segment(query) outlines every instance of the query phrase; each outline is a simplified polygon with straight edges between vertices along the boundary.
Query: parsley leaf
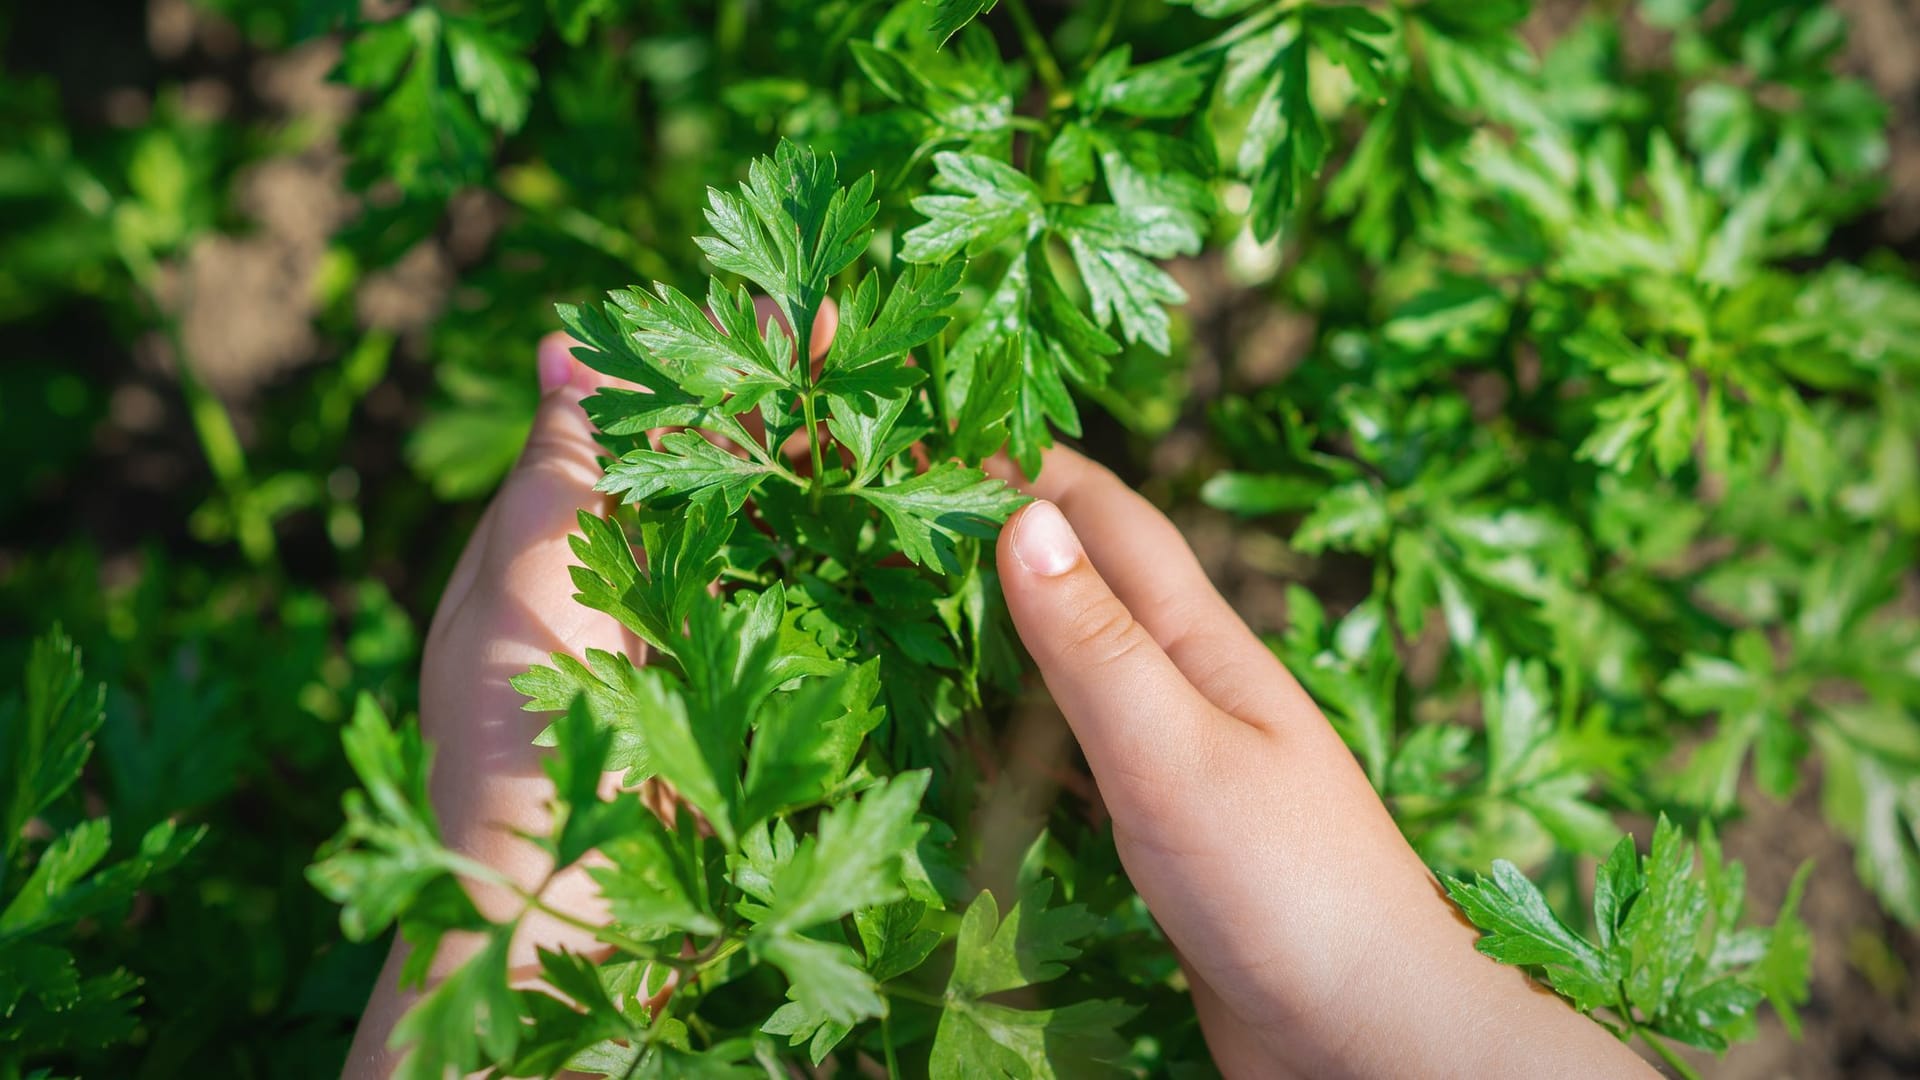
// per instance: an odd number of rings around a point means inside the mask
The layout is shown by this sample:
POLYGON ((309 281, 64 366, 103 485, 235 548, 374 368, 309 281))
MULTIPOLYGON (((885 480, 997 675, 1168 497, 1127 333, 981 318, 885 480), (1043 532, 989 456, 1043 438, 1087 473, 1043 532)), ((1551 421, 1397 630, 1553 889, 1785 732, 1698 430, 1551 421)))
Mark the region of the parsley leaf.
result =
POLYGON ((784 471, 771 464, 735 456, 697 434, 688 432, 674 432, 661 437, 659 450, 636 449, 608 467, 605 475, 596 485, 596 490, 620 496, 626 504, 648 503, 661 497, 685 498, 709 492, 715 493, 727 513, 737 512, 749 496, 768 476, 785 476, 784 471))
POLYGON ((102 724, 104 687, 85 685, 79 651, 63 630, 57 627, 32 643, 25 671, 25 701, 11 698, 0 702, 0 773, 11 777, 0 822, 0 868, 11 861, 28 822, 59 798, 78 780, 92 749, 92 737, 102 724))
POLYGON ((1304 185, 1318 175, 1331 149, 1327 130, 1311 96, 1309 56, 1314 48, 1345 69, 1364 93, 1377 98, 1382 94, 1382 52, 1368 38, 1386 34, 1390 27, 1378 17, 1360 7, 1309 4, 1298 7, 1264 31, 1242 38, 1227 50, 1220 92, 1231 105, 1252 105, 1237 155, 1237 168, 1253 182, 1252 226, 1256 235, 1269 240, 1278 234, 1287 214, 1294 208, 1304 185))
POLYGON ((895 282, 883 305, 879 301, 878 272, 870 272, 855 289, 842 293, 835 339, 823 361, 817 387, 820 392, 845 398, 860 393, 889 398, 919 382, 924 373, 896 362, 900 356, 938 336, 950 320, 946 312, 954 301, 964 264, 955 261, 929 266, 915 266, 895 282))
POLYGON ((361 697, 343 740, 346 754, 364 790, 348 791, 343 801, 347 822, 307 873, 314 886, 341 906, 341 927, 350 940, 363 941, 379 934, 397 918, 418 908, 416 902, 430 889, 471 868, 470 864, 444 847, 427 798, 427 774, 430 755, 416 728, 393 729, 370 697, 361 697))
POLYGON ((952 574, 961 569, 956 546, 963 537, 990 538, 1007 518, 1030 499, 977 469, 945 461, 910 478, 890 484, 859 487, 852 493, 878 507, 893 527, 901 552, 918 565, 937 565, 952 574))
POLYGON ((1117 1028, 1139 1011, 1114 1000, 1091 1000, 1056 1008, 1028 1010, 984 1000, 989 995, 1049 982, 1065 972, 1064 962, 1080 954, 1071 942, 1090 933, 1098 923, 1078 905, 1049 909, 1052 882, 1041 879, 1027 886, 1003 920, 991 893, 982 891, 965 911, 956 943, 956 957, 932 1051, 931 1074, 936 1077, 970 1077, 982 1069, 1006 1077, 1042 1077, 1085 1070, 1089 1063, 1117 1064, 1128 1049, 1117 1028))
POLYGON ((1448 878, 1447 891, 1483 933, 1477 948, 1502 962, 1542 969, 1544 980, 1586 1014, 1606 1010, 1627 1022, 1664 1055, 1656 1035, 1717 1052, 1752 1028, 1754 1011, 1765 997, 1785 1003, 1787 1013, 1806 996, 1805 930, 1791 901, 1783 906, 1772 927, 1739 927, 1744 905, 1744 875, 1738 863, 1724 863, 1711 830, 1701 832, 1702 863, 1678 827, 1661 816, 1648 853, 1636 859, 1632 837, 1623 837, 1596 875, 1593 908, 1598 944, 1572 930, 1556 916, 1538 889, 1510 863, 1497 859, 1490 875, 1471 882, 1448 878))
POLYGON ((1007 164, 985 155, 944 151, 933 156, 940 184, 958 194, 933 194, 916 197, 912 206, 929 219, 905 233, 900 256, 909 263, 943 262, 962 253, 973 257, 1012 237, 1030 238, 1044 219, 1040 190, 1025 174, 1007 164))

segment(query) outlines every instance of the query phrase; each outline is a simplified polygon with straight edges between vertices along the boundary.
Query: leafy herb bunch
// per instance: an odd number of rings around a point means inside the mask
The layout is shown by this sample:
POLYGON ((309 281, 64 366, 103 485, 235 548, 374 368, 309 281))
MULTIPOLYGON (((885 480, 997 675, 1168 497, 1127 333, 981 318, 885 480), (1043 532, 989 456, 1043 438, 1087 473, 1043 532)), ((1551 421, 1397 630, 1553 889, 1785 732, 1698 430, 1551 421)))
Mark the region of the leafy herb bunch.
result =
MULTIPOLYGON (((1080 432, 1078 392, 1139 423, 1141 386, 1165 384, 1184 328, 1169 313, 1186 294, 1161 262, 1219 245, 1262 288, 1315 316, 1307 366, 1279 389, 1219 405, 1221 442, 1238 467, 1205 485, 1210 502, 1250 517, 1287 515, 1294 552, 1358 554, 1371 571, 1367 598, 1337 619, 1302 588, 1279 649, 1323 702, 1422 853, 1444 872, 1496 867, 1489 879, 1451 884, 1493 956, 1528 967, 1621 1032, 1718 1050, 1751 1032, 1763 999, 1786 1014, 1805 996, 1806 942, 1790 897, 1773 928, 1742 926, 1744 881, 1705 832, 1700 870, 1676 827, 1662 824, 1644 862, 1619 838, 1615 810, 1703 809, 1689 781, 1641 792, 1679 739, 1658 698, 1690 698, 1671 642, 1717 648, 1724 636, 1648 564, 1692 541, 1681 505, 1719 481, 1836 465, 1791 354, 1807 344, 1858 360, 1831 384, 1843 402, 1885 385, 1908 401, 1905 362, 1869 363, 1868 340, 1814 311, 1768 323, 1755 315, 1796 287, 1778 261, 1817 249, 1866 184, 1874 135, 1860 114, 1821 135, 1804 110, 1762 108, 1716 125, 1750 38, 1799 40, 1767 69, 1814 109, 1857 98, 1821 69, 1822 50, 1763 12, 1648 11, 1688 27, 1690 93, 1629 73, 1615 30, 1589 21, 1538 68, 1517 35, 1528 6, 1443 1, 1390 8, 1200 0, 1176 15, 1193 43, 1135 63, 1122 4, 1090 26, 1068 65, 1020 2, 1006 10, 1026 58, 1014 62, 974 20, 990 3, 895 4, 850 51, 872 108, 812 126, 709 201, 701 249, 720 272, 701 303, 664 284, 561 313, 590 365, 628 384, 586 402, 615 455, 601 484, 627 507, 581 521, 579 599, 621 620, 654 655, 561 657, 516 684, 553 723, 554 830, 542 841, 562 867, 588 856, 612 915, 606 960, 547 955, 540 987, 512 989, 504 964, 512 926, 479 917, 457 883, 491 873, 442 847, 424 801, 425 750, 365 710, 348 739, 369 793, 315 876, 360 937, 400 923, 418 979, 441 934, 481 931, 488 946, 428 993, 397 1031, 415 1076, 490 1065, 517 1075, 575 1069, 619 1075, 778 1071, 783 1054, 881 1063, 892 1074, 1043 1076, 1185 1068, 1203 1052, 1173 961, 1097 828, 1065 811, 1033 831, 1019 870, 981 890, 962 873, 984 846, 971 743, 991 736, 1020 668, 980 548, 1021 499, 978 467, 1001 448, 1030 472, 1056 435, 1080 432), (1509 862, 1548 863, 1560 896, 1578 892, 1575 854, 1608 852, 1587 937, 1509 862), (598 797, 605 770, 670 784, 680 808, 664 822, 632 795, 598 797), (837 288, 838 330, 816 368, 803 357, 822 304, 837 288), (1441 673, 1414 679, 1407 659, 1423 636, 1445 644, 1441 673), (768 295, 785 319, 761 326, 749 290, 768 295), (1492 409, 1466 388, 1491 376, 1502 392, 1492 409)), ((1880 325, 1897 325, 1905 286, 1836 269, 1811 280, 1880 325)), ((1761 717, 1712 773, 1723 787, 1755 743, 1798 760, 1761 717)), ((1845 613, 1808 624, 1829 638, 1884 594, 1890 570, 1851 590, 1845 613)), ((1901 494, 1871 489, 1855 503, 1907 534, 1901 494)), ((1830 444, 1837 453, 1882 453, 1886 428, 1873 423, 1830 444)), ((1844 788, 1845 813, 1903 817, 1844 788)))
POLYGON ((886 289, 873 271, 839 293, 837 332, 815 371, 799 354, 833 280, 865 251, 875 210, 870 176, 840 188, 831 161, 786 142, 734 192, 714 192, 703 248, 715 266, 745 280, 732 290, 716 279, 702 307, 670 285, 618 293, 604 307, 562 309, 589 365, 634 387, 603 390, 585 403, 600 430, 628 447, 600 483, 637 511, 582 519, 574 545, 579 601, 615 617, 650 646, 650 662, 597 651, 518 678, 532 710, 566 712, 547 732, 557 803, 548 848, 562 868, 597 850, 606 862, 592 870, 614 919, 600 934, 615 960, 546 955, 545 982, 568 1000, 506 989, 505 950, 513 923, 487 924, 451 885, 456 876, 493 876, 440 847, 419 797, 425 757, 367 712, 350 738, 357 765, 412 798, 353 805, 346 848, 314 869, 357 933, 378 932, 398 916, 422 972, 440 933, 481 929, 492 943, 424 998, 396 1035, 416 1044, 407 1068, 418 1076, 491 1064, 520 1072, 568 1066, 603 1071, 715 1069, 768 1051, 767 1035, 783 1036, 818 1062, 845 1041, 888 1062, 931 1035, 931 1071, 955 1077, 991 1061, 1012 1074, 1034 1061, 1118 1062, 1129 1050, 1115 1029, 1134 1009, 1113 1000, 1086 1000, 1051 1009, 1016 1008, 991 997, 1056 978, 1097 921, 1081 906, 1052 907, 1053 880, 1029 871, 1018 896, 966 895, 950 819, 964 824, 969 796, 952 769, 909 768, 956 757, 943 714, 963 732, 1013 686, 1008 630, 980 544, 1025 499, 977 467, 1001 442, 1009 395, 982 380, 958 398, 939 392, 938 345, 923 369, 909 355, 942 333, 963 267, 946 259, 906 270, 886 289), (604 771, 670 784, 680 806, 665 823, 631 791, 604 802, 596 791, 604 771), (747 282, 769 295, 786 319, 759 326, 747 282), (645 1006, 671 979, 674 991, 656 1014, 645 1006), (801 462, 782 451, 795 438, 808 444, 801 462), (395 861, 422 868, 401 882, 395 861), (637 525, 638 560, 623 522, 637 525))

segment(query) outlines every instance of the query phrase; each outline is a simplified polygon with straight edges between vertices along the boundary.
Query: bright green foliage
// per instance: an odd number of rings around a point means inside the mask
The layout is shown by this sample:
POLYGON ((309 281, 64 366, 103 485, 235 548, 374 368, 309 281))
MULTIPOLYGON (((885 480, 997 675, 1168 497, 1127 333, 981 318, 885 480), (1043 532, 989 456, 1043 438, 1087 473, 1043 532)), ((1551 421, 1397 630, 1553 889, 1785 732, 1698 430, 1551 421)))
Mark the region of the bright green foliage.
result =
POLYGON ((329 852, 309 872, 316 887, 342 905, 341 925, 349 937, 359 941, 382 932, 430 890, 434 901, 452 900, 462 926, 478 918, 460 891, 443 887, 464 864, 441 846, 438 831, 426 806, 428 753, 415 729, 396 733, 370 698, 361 698, 344 739, 347 756, 365 790, 348 792, 345 802, 347 824, 329 852))
MULTIPOLYGON (((1277 648, 1332 714, 1418 847, 1439 867, 1482 868, 1497 854, 1525 862, 1556 850, 1604 851, 1612 808, 1737 812, 1744 776, 1772 798, 1790 797, 1817 756, 1827 817, 1858 846, 1860 874, 1903 921, 1920 919, 1920 848, 1913 839, 1914 658, 1920 626, 1898 603, 1898 583, 1914 566, 1916 351, 1884 335, 1920 314, 1920 287, 1895 269, 1790 263, 1825 244, 1865 163, 1877 159, 1879 107, 1866 103, 1824 129, 1853 150, 1821 149, 1805 113, 1759 108, 1736 153, 1701 131, 1697 91, 1663 127, 1659 82, 1634 75, 1617 28, 1595 18, 1576 26, 1537 68, 1502 45, 1522 6, 1431 4, 1397 20, 1426 50, 1427 67, 1393 76, 1388 97, 1327 196, 1357 214, 1344 237, 1338 218, 1306 236, 1290 280, 1320 320, 1302 368, 1278 388, 1216 405, 1214 423, 1233 465, 1201 490, 1215 507, 1274 522, 1299 554, 1361 556, 1372 575, 1367 596, 1337 621, 1305 588, 1293 592, 1292 625, 1277 648), (1394 111, 1417 103, 1431 126, 1401 130, 1417 184, 1368 156, 1394 111), (1409 671, 1407 643, 1445 650, 1439 667, 1409 671), (1346 283, 1352 244, 1371 276, 1368 293, 1346 283), (1403 219, 1371 212, 1418 193, 1403 219)), ((1817 61, 1835 48, 1833 13, 1654 4, 1647 16, 1681 28, 1676 62, 1712 85, 1762 78, 1842 101, 1850 92, 1817 61)))
POLYGON ((396 19, 368 26, 353 36, 342 56, 339 75, 350 86, 381 95, 378 105, 359 117, 357 134, 367 155, 360 164, 412 191, 448 191, 478 178, 490 158, 496 131, 511 134, 525 123, 538 76, 533 64, 520 54, 525 44, 476 17, 452 14, 434 5, 423 5, 396 19))
POLYGON ((946 990, 945 1006, 932 1051, 931 1075, 950 1079, 986 1074, 1012 1077, 1091 1073, 1123 1061, 1128 1047, 1118 1036, 1118 1028, 1138 1010, 1113 1000, 1093 1000, 1047 1010, 1025 1010, 987 1000, 991 995, 1018 990, 1059 978, 1079 951, 1071 942, 1092 932, 1098 925, 1080 906, 1048 909, 1051 884, 1042 878, 1028 887, 1002 920, 992 894, 983 891, 967 909, 958 931, 955 966, 946 990))
POLYGON ((991 1048, 1006 1075, 1078 1074, 1131 1052, 1116 1030, 1135 1010, 1112 1000, 1016 1010, 989 997, 1056 979, 1098 921, 1079 906, 1048 910, 1051 882, 1037 879, 1002 923, 990 894, 980 893, 958 924, 935 917, 967 896, 951 869, 953 833, 922 816, 932 773, 902 765, 930 751, 949 755, 940 732, 1002 677, 985 644, 1008 633, 982 582, 981 545, 1025 499, 971 465, 939 457, 943 441, 908 353, 943 331, 958 264, 907 271, 886 291, 872 272, 843 297, 841 332, 816 373, 796 358, 829 285, 867 246, 871 179, 839 186, 830 161, 786 142, 738 190, 710 196, 708 256, 765 291, 790 322, 759 327, 745 293, 711 289, 713 322, 671 287, 621 293, 597 312, 569 309, 586 362, 657 390, 598 394, 588 408, 606 432, 638 432, 669 415, 690 428, 630 449, 608 465, 603 487, 639 509, 583 518, 574 546, 579 601, 615 616, 658 651, 645 668, 613 653, 561 656, 515 680, 532 710, 565 712, 538 740, 553 746, 554 827, 542 841, 563 866, 596 849, 605 862, 590 869, 614 919, 600 937, 616 951, 598 966, 549 958, 547 987, 588 1011, 561 1023, 551 993, 508 991, 503 964, 513 924, 488 924, 465 898, 459 881, 500 879, 443 846, 426 803, 426 757, 416 737, 396 732, 365 702, 346 738, 367 792, 348 797, 348 825, 312 873, 357 939, 398 920, 416 979, 448 930, 484 931, 486 944, 418 1003, 394 1034, 411 1076, 521 1061, 603 1072, 689 1070, 687 1031, 724 1025, 739 1042, 700 1037, 714 1068, 777 1035, 818 1063, 849 1039, 892 1057, 929 1035, 934 1072, 961 1076, 991 1048), (617 972, 639 961, 680 972, 681 985, 650 1023, 601 1002, 617 972), (611 769, 670 784, 681 804, 677 826, 663 823, 630 792, 602 800, 598 780, 611 769), (915 1022, 894 1041, 893 1012, 946 1001, 937 1029, 915 1022), (923 968, 951 940, 953 973, 940 996, 923 968), (932 625, 862 615, 873 603, 936 616, 932 625), (933 679, 945 688, 918 709, 885 705, 933 679), (715 595, 706 585, 731 571, 760 583, 715 595), (805 459, 789 461, 783 447, 792 436, 810 443, 805 459), (701 1002, 729 1000, 724 1015, 701 1002))
POLYGON ((193 44, 163 56, 167 19, 104 26, 78 61, 57 16, 0 19, 0 310, 11 351, 0 372, 3 659, 32 673, 0 741, 7 849, 0 903, 37 928, 0 946, 0 1073, 334 1075, 390 932, 416 944, 413 978, 449 930, 479 948, 402 1026, 414 1076, 494 1064, 509 1074, 762 1075, 796 1066, 952 1075, 1186 1074, 1206 1059, 1177 965, 1078 795, 1013 826, 989 812, 1017 781, 997 770, 1022 670, 989 558, 992 533, 1020 498, 978 468, 1000 450, 1031 471, 1054 439, 1077 437, 1189 522, 1194 494, 1237 515, 1234 555, 1293 580, 1275 648, 1328 711, 1418 851, 1449 877, 1511 861, 1542 883, 1525 923, 1571 951, 1545 973, 1573 991, 1583 955, 1628 979, 1612 996, 1645 1029, 1714 1046, 1751 1030, 1759 990, 1788 1021, 1809 944, 1786 913, 1762 955, 1730 916, 1735 878, 1678 874, 1677 841, 1605 864, 1596 920, 1577 901, 1625 815, 1721 820, 1811 782, 1833 827, 1890 916, 1920 924, 1920 630, 1910 604, 1920 518, 1920 287, 1882 243, 1888 109, 1850 70, 1836 5, 1658 0, 1533 16, 1525 1, 1273 2, 422 0, 397 11, 334 0, 195 0, 193 44), (516 456, 538 396, 527 355, 560 300, 617 282, 663 282, 560 312, 597 367, 626 381, 589 399, 619 508, 580 521, 573 574, 580 601, 632 630, 649 655, 565 654, 519 678, 557 796, 546 850, 589 866, 613 916, 600 957, 552 953, 509 988, 502 925, 481 919, 463 889, 492 872, 447 851, 424 801, 427 752, 407 726, 419 640, 476 506, 516 456), (279 233, 286 202, 313 211, 279 300, 208 304, 200 271, 279 233), (251 388, 213 385, 241 309, 297 344, 251 388), (1691 974, 1682 926, 1692 880, 1708 895, 1696 945, 1718 935, 1729 975, 1691 974), (670 781, 681 803, 670 823, 631 795, 601 799, 602 775, 670 781), (105 711, 54 648, 27 641, 58 621, 84 643, 105 711), (840 329, 813 365, 802 347, 830 296, 840 329), (337 827, 350 762, 364 787, 314 869, 308 854, 337 827), (205 823, 192 857, 158 870, 205 823), (245 957, 209 981, 208 955, 245 957))
POLYGON ((127 1038, 135 1029, 140 977, 126 970, 84 963, 88 921, 123 918, 137 891, 178 864, 202 838, 203 828, 181 829, 171 822, 155 823, 135 844, 114 855, 109 819, 75 815, 79 800, 74 791, 103 719, 103 686, 87 683, 73 641, 59 628, 33 642, 20 691, 0 700, 0 769, 13 778, 4 821, 4 848, 0 850, 0 1020, 0 1065, 57 1052, 104 1048, 127 1038), (43 840, 30 839, 30 824, 52 835, 43 840))
MULTIPOLYGON (((1164 44, 1116 37, 1128 13, 1059 55, 1024 4, 908 3, 844 24, 849 81, 832 101, 770 77, 737 93, 787 103, 791 138, 703 197, 705 292, 658 283, 560 312, 587 364, 629 383, 585 402, 610 451, 602 488, 623 504, 575 537, 577 597, 647 641, 653 657, 561 656, 516 680, 555 750, 557 856, 604 855, 592 872, 613 912, 604 964, 552 957, 545 988, 518 997, 519 1026, 453 1030, 446 1002, 497 1015, 474 959, 444 1001, 401 1032, 422 1060, 622 1071, 729 1070, 748 1057, 873 1058, 910 1073, 1036 1077, 1179 1068, 1199 1054, 1189 1013, 1164 1014, 1175 969, 1112 865, 1104 836, 1063 814, 1044 824, 1014 893, 965 885, 978 785, 966 745, 1003 715, 1018 669, 984 543, 1023 499, 978 467, 1002 449, 1031 473, 1058 434, 1082 434, 1084 398, 1138 423, 1137 390, 1187 344, 1173 262, 1229 241, 1229 268, 1316 318, 1305 362, 1279 387, 1217 402, 1215 425, 1232 468, 1205 479, 1202 497, 1245 518, 1275 520, 1293 553, 1371 568, 1344 611, 1297 587, 1277 650, 1324 706, 1422 855, 1447 874, 1497 867, 1485 885, 1457 887, 1474 918, 1505 920, 1486 948, 1644 1031, 1716 1050, 1750 1034, 1763 998, 1787 1017, 1804 994, 1807 943, 1788 907, 1775 933, 1737 928, 1744 882, 1710 850, 1705 885, 1670 826, 1643 868, 1619 841, 1619 810, 1729 811, 1748 759, 1768 791, 1785 794, 1811 746, 1826 756, 1828 814, 1873 853, 1868 873, 1896 913, 1919 874, 1903 801, 1912 741, 1885 735, 1910 692, 1911 623, 1883 615, 1920 519, 1899 438, 1912 429, 1911 283, 1846 265, 1798 274, 1783 261, 1820 249, 1867 149, 1817 145, 1786 120, 1705 146, 1684 108, 1626 65, 1617 26, 1585 20, 1542 62, 1519 37, 1528 5, 1440 2, 1390 9, 1199 0, 1159 13, 1175 31, 1164 44), (634 783, 658 776, 682 802, 674 823, 590 791, 594 763, 634 783), (1595 945, 1542 897, 1568 895, 1578 860, 1605 853, 1595 945), (646 962, 683 979, 656 1016, 596 1003, 646 962), (1817 692, 1840 681, 1867 688, 1874 707, 1848 710, 1817 692), (1013 63, 980 17, 1006 18, 1027 57, 1013 63), (809 358, 826 299, 839 308, 833 344, 809 358), (1558 880, 1542 895, 1513 867, 1550 861, 1558 880), (1685 755, 1672 732, 1699 715, 1714 728, 1685 755), (1878 531, 1841 555, 1832 537, 1865 521, 1878 531), (1781 570, 1832 562, 1801 582, 1781 570)), ((1687 59, 1701 79, 1741 79, 1743 16, 1716 17, 1715 46, 1687 59)), ((422 885, 417 941, 473 921, 422 885)), ((383 899, 370 879, 343 894, 349 915, 383 899)), ((1819 83, 1804 57, 1766 77, 1819 83)), ((409 865, 438 881, 448 859, 422 851, 409 865)))
POLYGON ((1807 1001, 1808 932, 1796 912, 1812 864, 1800 868, 1772 926, 1740 926, 1744 910, 1744 872, 1739 862, 1723 862, 1714 833, 1702 828, 1700 865, 1680 828, 1661 816, 1648 855, 1638 856, 1631 836, 1623 837, 1598 870, 1594 890, 1594 939, 1565 926, 1538 889, 1511 862, 1496 860, 1489 875, 1472 882, 1448 879, 1448 892, 1483 932, 1477 948, 1504 963, 1542 969, 1546 981, 1584 1013, 1607 1012, 1621 1037, 1642 1036, 1686 1076, 1692 1071, 1672 1058, 1661 1037, 1717 1052, 1752 1033, 1756 1010, 1763 1000, 1773 1005, 1793 1032, 1799 1030, 1795 1007, 1807 1001))

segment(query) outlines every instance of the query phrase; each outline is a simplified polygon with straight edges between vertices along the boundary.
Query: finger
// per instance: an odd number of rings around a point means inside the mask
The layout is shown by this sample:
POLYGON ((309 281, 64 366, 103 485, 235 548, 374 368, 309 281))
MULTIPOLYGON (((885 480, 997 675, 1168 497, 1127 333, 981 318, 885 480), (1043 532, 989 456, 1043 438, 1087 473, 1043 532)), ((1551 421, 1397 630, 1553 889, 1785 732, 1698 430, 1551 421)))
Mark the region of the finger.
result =
MULTIPOLYGON (((526 890, 542 886, 545 905, 588 923, 604 921, 605 911, 581 863, 552 876, 550 858, 526 837, 546 834, 553 786, 539 771, 541 751, 531 743, 542 722, 521 710, 524 699, 507 680, 562 650, 579 656, 592 647, 642 656, 639 644, 612 619, 573 602, 566 543, 579 509, 602 510, 606 501, 595 492, 598 448, 579 398, 608 381, 572 359, 566 335, 552 335, 540 344, 537 361, 542 397, 524 451, 461 555, 427 637, 421 683, 421 724, 437 749, 430 790, 448 847, 498 870, 526 890)), ((398 987, 398 973, 410 949, 396 940, 352 1046, 346 1076, 385 1076, 398 1064, 387 1034, 419 993, 398 987)), ((509 966, 517 980, 535 969, 538 948, 598 952, 595 936, 539 911, 522 917, 509 950, 509 966)), ((469 880, 468 892, 481 912, 496 921, 516 917, 524 904, 511 890, 469 880)), ((429 981, 443 978, 478 949, 478 936, 459 932, 442 940, 429 968, 429 981)))
POLYGON ((574 525, 568 505, 581 509, 603 504, 591 489, 597 478, 596 445, 592 437, 592 427, 578 401, 601 387, 639 389, 632 384, 593 372, 571 356, 574 340, 562 331, 546 335, 537 346, 536 364, 542 396, 523 451, 500 491, 484 511, 446 584, 436 615, 456 609, 471 589, 488 555, 495 521, 500 517, 502 503, 512 503, 522 524, 567 513, 566 529, 574 525), (554 469, 559 462, 569 475, 558 490, 543 491, 537 474, 554 469), (529 503, 542 500, 553 504, 541 511, 529 503), (509 499, 509 490, 520 493, 509 499))
POLYGON ((1028 481, 1003 459, 989 467, 1034 497, 1054 502, 1084 540, 1088 556, 1106 582, 1188 680, 1221 710, 1262 728, 1291 717, 1318 715, 1309 698, 1218 592, 1177 528, 1154 506, 1107 469, 1063 446, 1047 451, 1038 479, 1028 481))
POLYGON ((1010 521, 999 539, 998 562, 1004 594, 1015 626, 1075 734, 1116 819, 1154 812, 1163 793, 1181 788, 1185 778, 1204 775, 1206 761, 1232 727, 1186 678, 1090 563, 1069 521, 1052 503, 1040 501, 1023 508, 1010 521))
MULTIPOLYGON (((552 787, 539 769, 543 752, 531 742, 542 721, 523 712, 524 699, 508 680, 562 651, 579 657, 592 648, 642 657, 641 645, 612 618, 574 602, 568 537, 576 530, 578 511, 605 512, 608 499, 594 491, 600 449, 578 400, 604 380, 570 356, 565 337, 544 340, 537 360, 543 394, 522 455, 490 505, 458 565, 429 631, 421 686, 423 722, 439 750, 432 791, 451 845, 530 887, 545 879, 546 856, 515 834, 545 832, 552 787)), ((556 896, 582 889, 583 882, 555 881, 556 896)))
MULTIPOLYGON (((522 559, 527 545, 561 541, 576 528, 577 513, 582 509, 604 513, 610 501, 593 490, 601 475, 599 459, 605 452, 595 438, 595 428, 581 405, 582 399, 613 382, 570 356, 570 338, 555 334, 542 341, 538 362, 542 396, 520 457, 499 490, 489 512, 495 519, 489 540, 489 562, 496 570, 522 559)), ((568 559, 563 554, 559 564, 561 578, 568 559)))

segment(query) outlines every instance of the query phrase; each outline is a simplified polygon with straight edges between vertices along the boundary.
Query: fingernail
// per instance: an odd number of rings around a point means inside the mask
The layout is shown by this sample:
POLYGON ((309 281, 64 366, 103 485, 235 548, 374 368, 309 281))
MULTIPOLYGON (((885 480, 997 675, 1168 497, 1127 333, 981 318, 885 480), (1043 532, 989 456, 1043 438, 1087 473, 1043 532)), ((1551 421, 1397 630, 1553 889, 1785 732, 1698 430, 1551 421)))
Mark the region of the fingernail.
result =
POLYGON ((571 378, 573 366, 568 343, 561 339, 549 338, 542 341, 538 347, 537 364, 539 385, 542 393, 549 393, 566 385, 571 378))
POLYGON ((1033 573, 1048 577, 1058 576, 1073 568, 1083 556, 1083 549, 1068 521, 1052 502, 1036 501, 1023 512, 1016 523, 1012 546, 1016 558, 1033 573))

